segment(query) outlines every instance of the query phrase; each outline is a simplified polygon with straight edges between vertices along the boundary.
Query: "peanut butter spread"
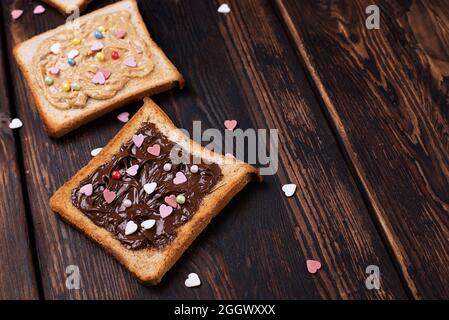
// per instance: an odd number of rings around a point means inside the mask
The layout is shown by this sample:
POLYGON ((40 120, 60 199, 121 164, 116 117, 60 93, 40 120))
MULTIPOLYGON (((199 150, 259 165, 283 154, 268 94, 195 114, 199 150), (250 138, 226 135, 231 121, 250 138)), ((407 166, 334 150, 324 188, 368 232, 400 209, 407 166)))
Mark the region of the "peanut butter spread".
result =
POLYGON ((112 98, 133 79, 146 77, 152 72, 154 66, 147 41, 139 36, 131 20, 131 13, 126 10, 96 17, 80 24, 78 28, 66 28, 42 43, 35 54, 34 61, 36 81, 42 89, 46 99, 56 108, 63 110, 85 107, 89 99, 103 100, 112 98))

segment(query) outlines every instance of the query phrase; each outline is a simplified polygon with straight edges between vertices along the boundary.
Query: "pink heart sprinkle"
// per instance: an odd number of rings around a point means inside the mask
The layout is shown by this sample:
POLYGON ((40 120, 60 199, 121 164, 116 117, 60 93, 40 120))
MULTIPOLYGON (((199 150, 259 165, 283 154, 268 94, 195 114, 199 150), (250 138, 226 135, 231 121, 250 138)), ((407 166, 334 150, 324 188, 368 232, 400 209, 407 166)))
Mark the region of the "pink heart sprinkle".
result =
POLYGON ((123 62, 126 66, 131 67, 136 67, 137 65, 137 63, 134 57, 130 56, 132 57, 127 57, 123 62))
POLYGON ((114 32, 114 36, 119 39, 123 39, 127 34, 127 32, 123 30, 118 30, 114 32))
POLYGON ((158 155, 159 157, 161 149, 159 144, 155 144, 155 145, 148 147, 147 151, 152 155, 157 157, 158 155))
POLYGON ((84 185, 84 186, 79 189, 81 190, 79 190, 81 194, 83 194, 87 196, 91 196, 93 192, 93 188, 92 184, 88 184, 84 185))
POLYGON ((33 14, 37 15, 40 14, 44 13, 46 11, 45 7, 41 6, 43 5, 39 5, 35 7, 33 11, 33 14))
POLYGON ((164 199, 165 203, 166 203, 172 207, 175 208, 177 208, 178 205, 176 201, 176 196, 174 195, 169 195, 171 196, 166 196, 164 199))
POLYGON ((315 274, 321 267, 321 263, 319 261, 313 260, 307 260, 306 263, 308 272, 312 274, 315 274))
POLYGON ((139 165, 134 165, 130 167, 126 170, 126 173, 131 176, 135 176, 136 175, 139 168, 139 165))
POLYGON ((48 70, 49 73, 55 75, 59 74, 60 70, 59 68, 54 66, 55 67, 50 67, 48 70))
POLYGON ((136 147, 140 147, 142 145, 145 138, 146 137, 142 134, 138 134, 140 135, 134 135, 132 139, 133 141, 136 146, 136 147))
POLYGON ((129 116, 131 115, 127 112, 122 112, 124 113, 120 113, 117 117, 118 120, 124 123, 128 122, 129 120, 129 116))
POLYGON ((104 68, 99 68, 98 71, 102 73, 106 81, 107 80, 108 80, 112 72, 111 71, 111 70, 104 68))
POLYGON ((224 123, 224 124, 226 128, 227 129, 232 131, 233 130, 234 130, 237 125, 237 121, 235 120, 226 120, 224 123))
POLYGON ((17 20, 18 19, 22 16, 23 12, 23 10, 16 9, 11 11, 11 16, 13 20, 17 20))
POLYGON ((164 204, 163 204, 159 207, 159 211, 162 218, 166 218, 167 217, 173 212, 173 208, 164 204))
POLYGON ((177 172, 175 178, 173 179, 173 183, 176 185, 181 184, 186 182, 187 180, 186 176, 181 172, 177 172))
POLYGON ((108 204, 114 201, 115 197, 116 197, 116 193, 107 189, 106 188, 103 192, 103 196, 105 200, 108 204))
POLYGON ((99 71, 98 71, 92 79, 92 82, 95 84, 105 85, 104 84, 106 80, 103 73, 99 71))
POLYGON ((103 43, 99 42, 94 42, 91 47, 91 50, 94 51, 99 51, 103 49, 104 47, 103 43))

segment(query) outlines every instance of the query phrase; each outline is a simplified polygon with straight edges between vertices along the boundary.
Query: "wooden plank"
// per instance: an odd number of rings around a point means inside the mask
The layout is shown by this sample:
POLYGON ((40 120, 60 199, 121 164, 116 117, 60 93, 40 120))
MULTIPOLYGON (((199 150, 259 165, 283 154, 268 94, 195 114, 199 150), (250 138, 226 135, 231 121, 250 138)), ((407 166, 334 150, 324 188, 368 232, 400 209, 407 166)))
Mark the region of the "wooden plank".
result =
MULTIPOLYGON (((203 128, 214 127, 223 128, 223 120, 230 118, 238 119, 240 128, 278 128, 280 137, 280 167, 277 175, 268 177, 263 185, 251 185, 240 194, 211 224, 177 265, 169 272, 160 286, 153 288, 143 288, 106 253, 51 213, 47 203, 47 198, 90 158, 89 151, 106 143, 121 127, 114 113, 96 121, 59 140, 49 140, 45 134, 29 94, 16 66, 12 64, 19 111, 27 124, 22 132, 25 149, 24 159, 33 182, 29 191, 36 230, 37 245, 46 298, 151 298, 381 298, 406 298, 405 293, 390 259, 373 225, 329 128, 321 113, 284 31, 267 1, 231 1, 232 15, 217 14, 218 1, 139 1, 145 21, 156 41, 185 75, 187 82, 186 90, 159 95, 156 100, 179 126, 190 129, 194 120, 201 120, 203 128), (81 272, 81 289, 68 291, 65 287, 64 269, 70 264, 78 265, 81 272), (365 286, 365 268, 372 264, 380 266, 382 273, 381 290, 368 290, 365 286), (198 272, 204 284, 195 290, 185 288, 183 282, 189 272, 198 272), (314 276, 307 273, 305 263, 308 258, 321 259, 324 269, 314 276), (291 181, 298 183, 299 189, 294 197, 286 199, 281 191, 281 185, 291 181)), ((49 9, 43 18, 26 14, 15 24, 6 23, 10 46, 63 22, 62 17, 49 9)), ((106 3, 98 0, 90 10, 106 3)), ((24 4, 29 12, 31 6, 24 4)))
POLYGON ((447 81, 449 57, 447 38, 449 27, 449 9, 446 1, 411 1, 407 2, 391 1, 377 1, 381 13, 379 30, 368 30, 365 26, 365 9, 373 1, 301 1, 277 0, 277 5, 316 87, 323 100, 323 104, 371 204, 374 214, 395 257, 412 295, 416 298, 449 298, 449 292, 449 219, 449 197, 448 118, 447 81))
POLYGON ((0 93, 0 147, 0 252, 0 299, 38 299, 38 292, 28 230, 26 214, 22 189, 21 177, 15 140, 18 136, 8 127, 12 117, 10 110, 11 106, 7 86, 8 80, 4 64, 6 51, 4 47, 4 40, 3 28, 0 28, 0 93))

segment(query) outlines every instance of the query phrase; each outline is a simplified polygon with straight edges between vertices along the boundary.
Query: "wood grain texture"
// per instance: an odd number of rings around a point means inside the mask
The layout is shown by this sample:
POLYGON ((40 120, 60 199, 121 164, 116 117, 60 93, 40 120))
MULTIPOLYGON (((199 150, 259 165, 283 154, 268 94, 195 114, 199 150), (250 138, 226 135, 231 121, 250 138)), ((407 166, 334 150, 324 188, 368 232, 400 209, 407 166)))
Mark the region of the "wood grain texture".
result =
POLYGON ((4 47, 4 40, 3 28, 0 28, 0 93, 0 147, 0 269, 0 299, 38 299, 38 291, 36 282, 26 216, 22 191, 21 177, 15 141, 18 137, 9 127, 11 116, 10 112, 11 102, 9 98, 7 84, 7 75, 4 64, 6 51, 4 47))
MULTIPOLYGON (((160 299, 186 298, 224 299, 237 298, 386 298, 406 298, 398 276, 376 230, 329 128, 319 108, 285 32, 268 1, 231 1, 232 15, 217 14, 218 1, 159 0, 138 2, 151 34, 187 79, 187 89, 157 96, 155 100, 179 126, 191 130, 192 120, 201 120, 203 128, 223 128, 223 120, 237 118, 240 128, 275 128, 279 130, 280 147, 279 154, 280 166, 277 176, 267 177, 263 185, 252 184, 236 197, 211 224, 157 287, 144 288, 102 250, 50 212, 47 201, 52 193, 89 160, 91 149, 105 144, 122 126, 115 118, 117 111, 58 140, 47 139, 30 96, 15 64, 12 68, 18 111, 27 124, 22 131, 25 167, 30 171, 29 191, 36 235, 45 299, 73 298, 160 299), (372 264, 380 266, 382 273, 382 286, 380 290, 367 290, 365 286, 365 268, 372 264), (65 267, 71 264, 79 265, 81 273, 81 290, 65 289, 65 267), (204 284, 196 289, 184 288, 184 280, 190 272, 198 272, 204 284), (316 275, 307 274, 305 259, 320 259, 324 268, 316 275), (290 182, 297 183, 299 188, 294 197, 286 199, 282 193, 281 185, 290 182)), ((60 15, 49 9, 42 18, 26 14, 16 23, 7 22, 5 26, 9 35, 9 51, 14 44, 64 22, 60 15)), ((9 1, 4 14, 15 5, 20 4, 30 12, 32 6, 25 1, 9 1)), ((104 5, 105 1, 96 1, 88 10, 104 5)), ((139 104, 123 109, 133 111, 139 104)))
POLYGON ((449 215, 448 82, 449 49, 447 44, 449 28, 449 9, 446 1, 376 1, 381 13, 379 30, 368 30, 365 26, 365 9, 373 1, 302 1, 276 0, 277 5, 323 102, 326 111, 338 134, 369 201, 373 212, 389 244, 411 293, 416 298, 449 298, 449 215))

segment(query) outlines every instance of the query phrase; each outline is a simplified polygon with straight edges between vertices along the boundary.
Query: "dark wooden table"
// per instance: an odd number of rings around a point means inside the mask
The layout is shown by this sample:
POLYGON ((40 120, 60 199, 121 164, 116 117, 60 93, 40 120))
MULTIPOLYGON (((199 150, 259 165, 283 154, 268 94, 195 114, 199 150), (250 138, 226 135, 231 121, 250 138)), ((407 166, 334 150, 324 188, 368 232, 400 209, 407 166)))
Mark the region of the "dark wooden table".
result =
MULTIPOLYGON (((25 299, 229 299, 233 298, 356 299, 449 299, 449 8, 445 1, 394 1, 242 0, 228 1, 233 12, 226 15, 216 13, 221 0, 161 0, 139 1, 141 12, 153 37, 183 74, 188 82, 185 90, 165 93, 154 97, 178 126, 189 129, 193 120, 201 120, 203 127, 222 128, 224 119, 237 118, 240 128, 276 128, 279 133, 279 171, 260 185, 251 184, 223 210, 157 287, 144 288, 110 256, 51 212, 47 200, 58 188, 91 158, 90 151, 107 143, 121 127, 114 112, 57 140, 48 139, 29 92, 10 52, 15 44, 63 23, 65 19, 48 5, 46 14, 34 16, 31 11, 40 1, 2 1, 0 20, 0 122, 0 298, 25 299), (65 285, 67 265, 78 265, 81 273, 81 289, 69 291, 65 285), (367 30, 365 8, 374 2, 380 7, 380 29, 367 30), (368 265, 378 265, 381 276, 380 290, 368 290, 365 284, 368 265), (182 284, 189 272, 197 272, 203 281, 201 288, 189 289, 182 284), (314 276, 306 272, 306 259, 319 259, 324 267, 314 276), (294 198, 285 198, 280 187, 289 181, 299 186, 294 198), (8 118, 18 117, 25 123, 22 129, 12 131, 7 127, 8 118), (20 7, 26 11, 18 21, 12 22, 9 11, 20 7)), ((109 1, 93 1, 87 11, 101 7, 109 1)), ((122 108, 133 113, 141 103, 122 108)))

